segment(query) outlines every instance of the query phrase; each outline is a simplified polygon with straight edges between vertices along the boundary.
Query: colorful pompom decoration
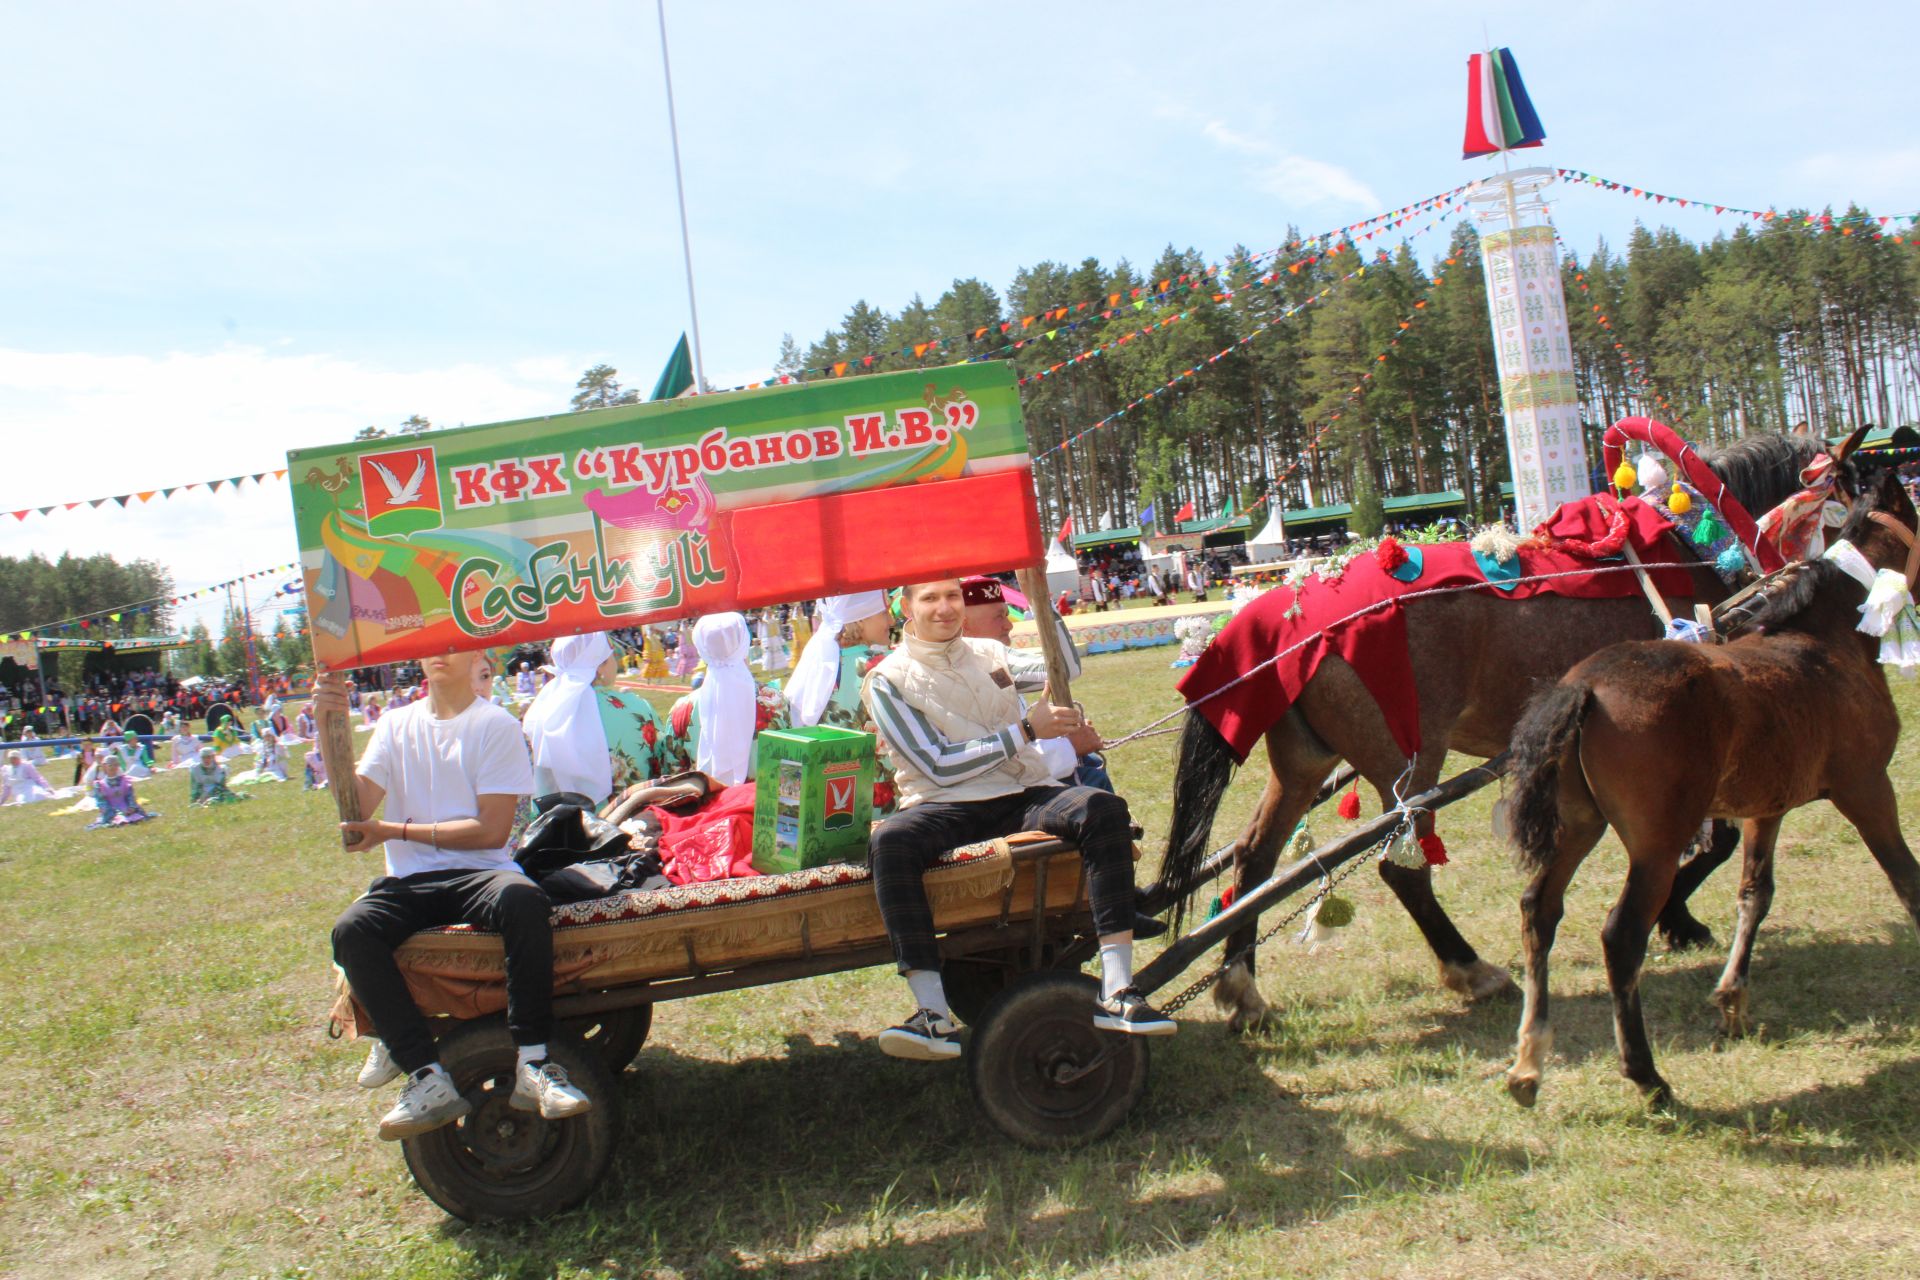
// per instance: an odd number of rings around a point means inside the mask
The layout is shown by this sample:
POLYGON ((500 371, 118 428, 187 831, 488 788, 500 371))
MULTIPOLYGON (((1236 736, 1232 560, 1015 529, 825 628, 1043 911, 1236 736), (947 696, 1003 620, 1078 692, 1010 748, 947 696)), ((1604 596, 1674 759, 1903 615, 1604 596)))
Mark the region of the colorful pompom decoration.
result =
POLYGON ((1613 482, 1615 487, 1623 492, 1629 491, 1637 484, 1638 478, 1637 470, 1630 462, 1622 461, 1613 476, 1613 482))
POLYGON ((1729 576, 1738 573, 1748 565, 1743 548, 1736 544, 1729 546, 1720 552, 1716 560, 1716 569, 1721 573, 1729 576))
POLYGON ((1645 490, 1651 493, 1666 487, 1668 483, 1668 473, 1657 456, 1650 454, 1643 454, 1638 463, 1636 473, 1638 484, 1645 490))
POLYGON ((1360 814, 1360 802, 1358 794, 1358 784, 1356 780, 1355 786, 1350 790, 1341 796, 1337 806, 1337 812, 1339 817, 1344 820, 1351 821, 1358 818, 1360 814))
POLYGON ((1445 866, 1449 861, 1444 843, 1437 833, 1431 833, 1419 837, 1418 843, 1427 866, 1445 866))
POLYGON ((1329 894, 1320 902, 1315 918, 1318 923, 1328 928, 1341 928, 1350 924, 1355 917, 1355 910, 1351 901, 1336 894, 1329 894))
POLYGON ((1696 546, 1707 547, 1722 539, 1728 532, 1727 528, 1712 510, 1708 510, 1701 516, 1694 529, 1692 539, 1696 546))
POLYGON ((1395 538, 1390 535, 1382 538, 1374 552, 1375 559, 1383 570, 1390 574, 1408 561, 1408 554, 1395 538))
POLYGON ((1686 514, 1691 508, 1691 498, 1684 488, 1676 484, 1669 495, 1666 505, 1673 514, 1680 515, 1686 514))

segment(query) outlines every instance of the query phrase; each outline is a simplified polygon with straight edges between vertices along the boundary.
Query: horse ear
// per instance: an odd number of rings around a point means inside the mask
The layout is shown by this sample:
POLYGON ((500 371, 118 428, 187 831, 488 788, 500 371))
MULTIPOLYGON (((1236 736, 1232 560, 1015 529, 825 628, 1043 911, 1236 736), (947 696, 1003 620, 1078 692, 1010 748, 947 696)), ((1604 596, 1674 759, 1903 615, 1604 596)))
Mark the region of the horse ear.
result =
POLYGON ((1841 444, 1831 452, 1836 463, 1845 461, 1859 446, 1874 426, 1870 423, 1863 423, 1847 436, 1841 444))

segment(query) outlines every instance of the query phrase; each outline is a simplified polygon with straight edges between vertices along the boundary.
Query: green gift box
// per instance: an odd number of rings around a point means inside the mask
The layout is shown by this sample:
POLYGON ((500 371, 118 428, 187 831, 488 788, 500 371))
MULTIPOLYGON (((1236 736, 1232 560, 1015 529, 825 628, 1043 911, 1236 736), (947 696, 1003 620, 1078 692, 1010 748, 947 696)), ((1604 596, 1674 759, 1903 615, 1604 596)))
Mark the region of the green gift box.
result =
POLYGON ((763 731, 757 738, 753 865, 760 874, 774 874, 836 862, 864 862, 872 819, 872 798, 875 770, 875 738, 871 734, 823 726, 763 731))

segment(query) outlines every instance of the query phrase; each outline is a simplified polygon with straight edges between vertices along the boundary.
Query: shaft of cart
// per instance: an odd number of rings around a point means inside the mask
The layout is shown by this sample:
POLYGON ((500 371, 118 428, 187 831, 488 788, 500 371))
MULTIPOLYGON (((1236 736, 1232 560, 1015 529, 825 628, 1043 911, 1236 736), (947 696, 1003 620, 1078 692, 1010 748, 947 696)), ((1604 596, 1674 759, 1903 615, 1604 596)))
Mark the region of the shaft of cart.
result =
MULTIPOLYGON (((1261 913, 1307 887, 1322 881, 1333 869, 1378 846, 1406 821, 1399 809, 1384 814, 1343 837, 1322 846, 1274 874, 1257 887, 1242 894, 1216 916, 1175 941, 1135 975, 1135 986, 1149 997, 1192 965, 1206 950, 1237 931, 1254 928, 1261 913)), ((1483 764, 1471 768, 1406 801, 1405 811, 1436 810, 1477 791, 1505 773, 1508 757, 1505 753, 1483 764)))

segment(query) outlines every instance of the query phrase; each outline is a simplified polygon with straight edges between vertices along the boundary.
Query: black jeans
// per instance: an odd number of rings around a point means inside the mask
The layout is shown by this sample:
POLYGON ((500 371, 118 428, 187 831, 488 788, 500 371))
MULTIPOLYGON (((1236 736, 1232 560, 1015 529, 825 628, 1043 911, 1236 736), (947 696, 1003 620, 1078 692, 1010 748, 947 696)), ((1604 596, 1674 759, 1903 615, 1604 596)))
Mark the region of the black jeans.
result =
POLYGON ((551 1037, 553 954, 549 897, 531 880, 515 869, 431 871, 402 878, 381 877, 339 917, 332 932, 333 954, 396 1064, 410 1074, 436 1061, 434 1040, 394 960, 394 950, 418 930, 466 922, 497 933, 503 938, 506 962, 509 1031, 517 1045, 543 1044, 551 1037))
POLYGON ((951 803, 924 802, 888 818, 872 833, 870 859, 878 903, 901 972, 941 969, 941 958, 923 878, 925 870, 944 854, 957 846, 1028 830, 1041 830, 1078 845, 1087 872, 1091 913, 1098 936, 1131 931, 1135 917, 1130 814, 1125 800, 1113 793, 1085 787, 1048 785, 989 800, 951 803))

